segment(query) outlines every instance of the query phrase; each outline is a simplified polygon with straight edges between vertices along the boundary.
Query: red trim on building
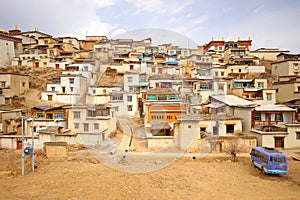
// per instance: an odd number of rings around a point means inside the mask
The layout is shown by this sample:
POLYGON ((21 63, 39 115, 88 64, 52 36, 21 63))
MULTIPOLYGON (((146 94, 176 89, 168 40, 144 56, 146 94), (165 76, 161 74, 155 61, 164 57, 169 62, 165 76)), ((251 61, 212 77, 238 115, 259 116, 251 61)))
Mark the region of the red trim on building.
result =
POLYGON ((22 41, 22 39, 16 38, 11 36, 7 34, 0 33, 0 39, 6 40, 10 41, 17 42, 21 43, 22 41))

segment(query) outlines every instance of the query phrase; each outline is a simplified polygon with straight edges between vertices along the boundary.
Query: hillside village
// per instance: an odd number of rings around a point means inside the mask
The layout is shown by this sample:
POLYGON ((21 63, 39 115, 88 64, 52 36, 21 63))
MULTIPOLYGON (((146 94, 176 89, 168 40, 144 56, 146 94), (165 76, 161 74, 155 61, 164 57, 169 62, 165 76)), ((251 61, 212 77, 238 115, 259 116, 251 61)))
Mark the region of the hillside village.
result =
POLYGON ((65 142, 70 145, 100 146, 104 141, 113 140, 116 135, 126 136, 130 138, 118 147, 121 151, 158 151, 171 146, 175 150, 185 150, 196 153, 202 151, 225 152, 231 148, 233 140, 237 142, 240 151, 248 152, 253 146, 264 146, 287 149, 300 147, 300 126, 298 114, 300 110, 300 54, 292 54, 287 50, 266 48, 252 49, 252 38, 238 38, 234 41, 214 38, 210 41, 193 49, 183 48, 169 44, 152 45, 152 38, 137 41, 130 39, 110 39, 105 36, 86 36, 86 40, 80 40, 74 37, 54 37, 37 29, 23 32, 16 27, 14 29, 0 32, 0 148, 11 148, 20 149, 22 145, 22 131, 25 135, 25 140, 30 142, 33 132, 35 140, 35 148, 42 148, 45 142, 65 142))

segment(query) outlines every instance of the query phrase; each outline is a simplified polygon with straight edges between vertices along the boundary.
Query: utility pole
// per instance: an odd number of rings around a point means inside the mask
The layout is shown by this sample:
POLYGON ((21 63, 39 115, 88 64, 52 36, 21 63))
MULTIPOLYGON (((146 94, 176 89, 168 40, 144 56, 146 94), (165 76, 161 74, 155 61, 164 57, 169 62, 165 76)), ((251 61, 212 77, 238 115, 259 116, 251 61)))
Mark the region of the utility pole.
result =
POLYGON ((31 119, 32 130, 32 141, 31 150, 30 147, 26 147, 26 150, 29 152, 26 152, 26 155, 32 155, 32 171, 34 171, 34 140, 34 131, 33 127, 34 119, 33 117, 29 118, 23 116, 21 117, 22 121, 22 176, 24 176, 25 172, 25 141, 24 137, 25 131, 25 124, 24 120, 31 119), (27 149, 28 148, 30 149, 27 149))
POLYGON ((24 176, 24 160, 25 156, 24 147, 24 117, 21 118, 22 122, 22 176, 24 176))
POLYGON ((32 124, 32 131, 31 129, 32 133, 32 170, 33 172, 35 167, 34 162, 34 127, 33 126, 34 122, 34 118, 32 116, 31 120, 32 119, 31 123, 32 121, 31 126, 32 124))

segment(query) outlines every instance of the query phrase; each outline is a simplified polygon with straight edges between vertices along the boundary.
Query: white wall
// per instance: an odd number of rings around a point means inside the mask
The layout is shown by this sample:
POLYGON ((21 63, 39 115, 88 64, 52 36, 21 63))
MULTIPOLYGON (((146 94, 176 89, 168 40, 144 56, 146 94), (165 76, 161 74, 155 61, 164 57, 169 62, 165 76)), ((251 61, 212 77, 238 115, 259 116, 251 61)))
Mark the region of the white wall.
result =
POLYGON ((5 65, 10 65, 11 63, 11 62, 15 56, 14 42, 12 41, 11 41, 0 39, 0 67, 4 66, 5 65))

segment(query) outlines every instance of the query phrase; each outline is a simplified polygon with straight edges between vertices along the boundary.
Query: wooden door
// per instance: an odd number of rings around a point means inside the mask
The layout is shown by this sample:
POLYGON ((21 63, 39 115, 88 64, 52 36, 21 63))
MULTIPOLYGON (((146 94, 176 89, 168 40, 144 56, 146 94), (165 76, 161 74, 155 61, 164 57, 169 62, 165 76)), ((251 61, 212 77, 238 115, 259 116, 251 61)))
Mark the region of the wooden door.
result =
POLYGON ((284 137, 275 137, 274 140, 275 144, 275 148, 283 148, 284 146, 284 137))

